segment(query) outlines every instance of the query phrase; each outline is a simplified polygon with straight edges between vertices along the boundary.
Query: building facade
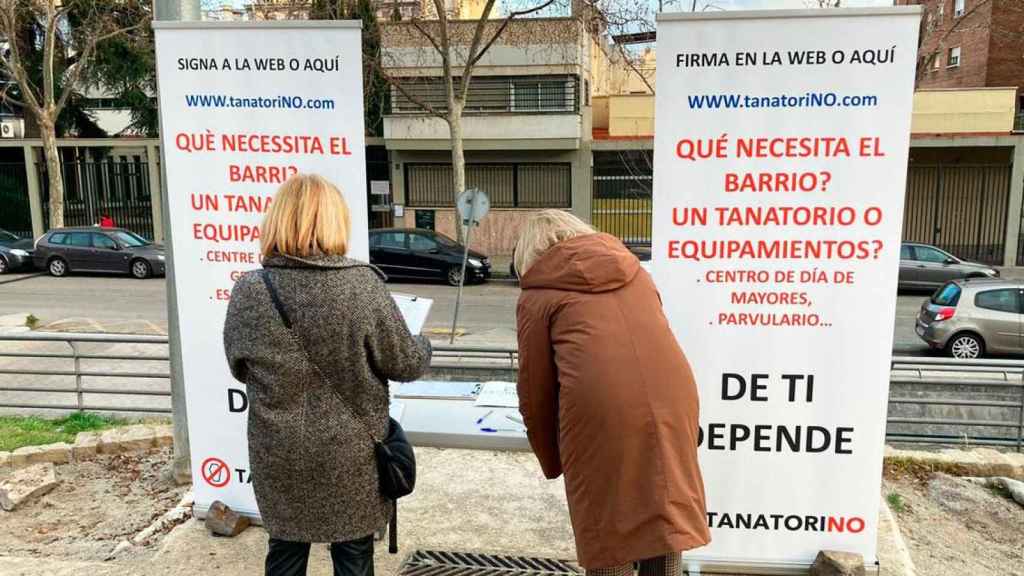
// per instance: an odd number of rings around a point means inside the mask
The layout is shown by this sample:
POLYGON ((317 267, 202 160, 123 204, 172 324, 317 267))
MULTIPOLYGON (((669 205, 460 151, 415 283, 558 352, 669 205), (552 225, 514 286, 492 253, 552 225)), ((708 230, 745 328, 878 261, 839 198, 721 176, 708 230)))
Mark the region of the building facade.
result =
POLYGON ((995 87, 1019 87, 1024 85, 1024 3, 1019 0, 897 0, 897 5, 921 5, 923 10, 917 86, 921 89, 995 87))
MULTIPOLYGON (((591 172, 592 110, 590 94, 591 38, 578 20, 570 18, 537 18, 513 21, 475 67, 462 120, 467 186, 483 188, 490 196, 492 211, 473 235, 473 246, 491 254, 511 254, 521 225, 535 211, 546 208, 566 209, 589 221, 591 210, 591 172)), ((397 85, 391 87, 391 107, 384 119, 384 142, 391 163, 390 186, 396 226, 431 228, 455 237, 456 227, 450 134, 448 122, 429 113, 423 105, 443 114, 448 106, 440 58, 427 39, 408 22, 382 24, 384 66, 397 85)), ((451 23, 449 33, 458 55, 470 43, 477 21, 465 20, 451 23)), ((487 34, 494 34, 498 21, 487 26, 487 34)), ((460 70, 463 62, 453 62, 453 69, 460 70)))

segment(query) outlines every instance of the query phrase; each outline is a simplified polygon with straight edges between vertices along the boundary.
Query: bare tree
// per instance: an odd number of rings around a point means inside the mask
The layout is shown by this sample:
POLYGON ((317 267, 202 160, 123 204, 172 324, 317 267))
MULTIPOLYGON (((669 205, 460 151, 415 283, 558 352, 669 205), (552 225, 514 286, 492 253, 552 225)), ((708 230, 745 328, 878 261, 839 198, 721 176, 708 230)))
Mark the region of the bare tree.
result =
POLYGON ((810 7, 825 8, 838 8, 842 6, 842 0, 805 0, 805 4, 810 7))
MULTIPOLYGON (((380 72, 384 79, 405 99, 429 115, 444 121, 448 127, 451 150, 453 186, 456 198, 466 188, 465 159, 463 133, 463 117, 477 65, 497 43, 511 34, 510 26, 513 22, 542 12, 556 4, 559 0, 529 0, 525 5, 510 8, 501 16, 495 14, 495 0, 487 0, 478 16, 471 20, 458 20, 455 11, 442 0, 428 0, 427 14, 415 16, 407 20, 381 26, 394 36, 412 32, 426 42, 429 50, 440 63, 443 100, 432 99, 421 90, 417 90, 414 84, 425 80, 421 77, 412 79, 399 77, 390 72, 388 62, 382 64, 380 72)), ((462 240, 463 231, 461 226, 456 226, 458 240, 462 240)))
POLYGON ((50 201, 50 226, 63 227, 64 189, 56 130, 58 118, 74 91, 88 81, 88 71, 100 43, 127 33, 146 24, 143 20, 125 25, 118 8, 129 7, 137 14, 132 0, 0 0, 0 33, 6 41, 0 56, 0 71, 13 80, 18 90, 5 89, 0 95, 3 101, 25 111, 35 119, 40 130, 48 177, 50 201), (30 47, 23 45, 24 31, 33 27, 41 29, 42 51, 41 74, 37 74, 26 59, 30 47))
POLYGON ((969 9, 959 16, 950 14, 946 11, 933 14, 928 12, 921 21, 918 42, 918 50, 916 70, 916 77, 919 82, 933 66, 942 53, 946 51, 948 42, 954 34, 978 31, 986 27, 990 27, 992 23, 985 21, 981 16, 980 11, 990 5, 992 0, 979 0, 972 3, 969 9), (943 15, 940 20, 938 14, 943 15))

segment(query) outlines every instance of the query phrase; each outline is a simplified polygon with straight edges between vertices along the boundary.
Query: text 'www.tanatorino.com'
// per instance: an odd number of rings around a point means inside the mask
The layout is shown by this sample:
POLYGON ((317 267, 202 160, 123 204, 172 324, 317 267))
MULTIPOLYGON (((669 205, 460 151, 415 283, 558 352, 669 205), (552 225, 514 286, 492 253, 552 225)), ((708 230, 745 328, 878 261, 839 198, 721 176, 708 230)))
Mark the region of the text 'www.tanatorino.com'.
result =
POLYGON ((240 97, 212 94, 193 94, 185 96, 187 106, 191 108, 220 108, 243 109, 274 109, 297 110, 335 110, 335 101, 331 99, 306 98, 297 96, 255 97, 240 97))
POLYGON ((879 105, 879 98, 875 95, 841 95, 830 92, 814 92, 801 95, 756 96, 736 94, 691 95, 687 96, 690 109, 743 109, 780 108, 842 108, 875 107, 879 105))

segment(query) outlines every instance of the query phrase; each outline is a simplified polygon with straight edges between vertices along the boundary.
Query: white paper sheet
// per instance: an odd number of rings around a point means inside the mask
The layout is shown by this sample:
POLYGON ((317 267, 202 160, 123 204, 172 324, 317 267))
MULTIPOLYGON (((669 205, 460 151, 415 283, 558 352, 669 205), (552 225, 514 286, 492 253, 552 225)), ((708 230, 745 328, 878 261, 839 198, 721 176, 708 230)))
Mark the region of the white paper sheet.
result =
POLYGON ((490 381, 484 383, 474 405, 478 406, 512 408, 517 408, 519 404, 515 382, 490 381))
POLYGON ((393 298, 398 306, 411 333, 415 335, 420 334, 428 316, 433 303, 432 299, 424 298, 412 295, 397 293, 392 293, 393 298))

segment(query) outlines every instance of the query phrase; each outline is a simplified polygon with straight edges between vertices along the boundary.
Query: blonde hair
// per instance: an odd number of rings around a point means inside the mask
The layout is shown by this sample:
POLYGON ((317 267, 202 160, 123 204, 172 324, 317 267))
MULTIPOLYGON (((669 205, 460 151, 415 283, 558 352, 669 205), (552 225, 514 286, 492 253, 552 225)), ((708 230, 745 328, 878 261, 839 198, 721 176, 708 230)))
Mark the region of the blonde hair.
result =
POLYGON ((514 255, 514 262, 517 273, 521 278, 542 254, 558 243, 580 236, 597 233, 595 229, 570 213, 554 209, 548 209, 540 212, 528 221, 522 231, 514 255))
POLYGON ((278 254, 296 257, 307 257, 315 255, 343 255, 347 254, 350 225, 350 215, 348 205, 338 188, 323 177, 313 174, 294 174, 277 190, 261 226, 261 251, 264 257, 278 254))

